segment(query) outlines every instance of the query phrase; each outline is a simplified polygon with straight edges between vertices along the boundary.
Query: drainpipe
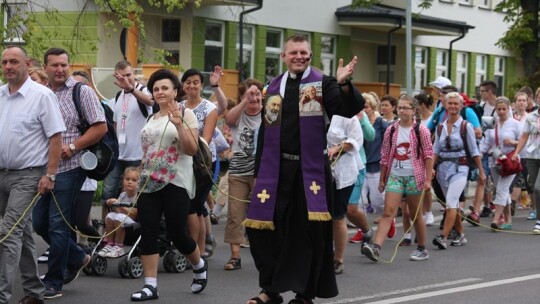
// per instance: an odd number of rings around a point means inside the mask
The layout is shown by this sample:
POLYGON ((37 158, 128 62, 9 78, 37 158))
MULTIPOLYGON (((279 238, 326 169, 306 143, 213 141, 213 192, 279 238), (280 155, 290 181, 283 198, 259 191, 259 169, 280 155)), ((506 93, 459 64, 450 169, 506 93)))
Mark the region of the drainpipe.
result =
MULTIPOLYGON (((449 55, 448 59, 449 64, 448 75, 448 79, 452 80, 452 70, 451 65, 452 61, 453 45, 455 42, 460 40, 464 38, 466 34, 466 31, 463 27, 461 30, 461 33, 459 37, 451 41, 449 45, 449 55)), ((453 81, 453 83, 456 83, 456 81, 453 81)))
POLYGON ((244 15, 248 14, 250 13, 261 9, 263 5, 263 0, 258 0, 258 5, 246 11, 242 11, 239 16, 239 63, 238 67, 239 75, 239 83, 243 81, 243 72, 244 68, 243 61, 243 25, 244 15))
POLYGON ((386 73, 387 71, 386 84, 386 94, 388 95, 390 92, 390 80, 391 60, 391 51, 392 33, 402 28, 402 20, 403 19, 399 18, 399 26, 396 27, 388 31, 387 36, 387 66, 386 73))

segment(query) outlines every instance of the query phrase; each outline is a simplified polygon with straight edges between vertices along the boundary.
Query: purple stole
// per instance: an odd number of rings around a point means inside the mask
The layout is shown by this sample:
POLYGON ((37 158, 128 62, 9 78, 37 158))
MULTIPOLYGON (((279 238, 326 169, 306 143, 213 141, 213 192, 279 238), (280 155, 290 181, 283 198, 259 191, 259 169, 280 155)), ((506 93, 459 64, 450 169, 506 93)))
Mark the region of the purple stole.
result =
MULTIPOLYGON (((300 140, 301 154, 300 159, 303 178, 303 185, 307 203, 308 217, 309 221, 331 221, 331 216, 327 207, 325 176, 324 133, 323 103, 322 96, 322 72, 310 67, 304 73, 300 83, 299 105, 300 109, 300 140)), ((273 79, 266 91, 263 121, 265 128, 263 147, 259 170, 244 224, 248 228, 275 230, 273 220, 279 180, 281 156, 280 138, 281 134, 281 106, 283 99, 288 72, 273 79)))

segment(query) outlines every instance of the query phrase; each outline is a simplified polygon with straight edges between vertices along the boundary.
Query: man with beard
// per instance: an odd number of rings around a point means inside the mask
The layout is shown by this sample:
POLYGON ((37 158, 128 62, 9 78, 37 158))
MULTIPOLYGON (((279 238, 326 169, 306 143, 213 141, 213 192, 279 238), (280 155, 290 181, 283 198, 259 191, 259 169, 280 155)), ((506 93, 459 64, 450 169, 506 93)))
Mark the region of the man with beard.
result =
POLYGON ((278 120, 281 107, 282 101, 281 97, 277 96, 273 96, 269 98, 267 103, 265 107, 265 118, 268 123, 268 124, 272 124, 278 120))
POLYGON ((265 105, 266 112, 258 134, 255 169, 256 180, 245 224, 255 264, 259 272, 259 284, 262 289, 258 296, 249 300, 246 304, 279 303, 283 301, 279 294, 291 290, 296 293, 296 297, 288 303, 311 303, 315 297, 330 298, 338 294, 333 265, 332 224, 330 212, 332 208, 331 197, 332 183, 328 157, 325 153, 325 126, 324 111, 330 120, 334 114, 350 118, 363 109, 364 100, 347 79, 352 75, 357 61, 356 57, 345 67, 341 58, 335 78, 323 75, 320 71, 310 66, 312 54, 308 40, 304 36, 294 35, 286 40, 281 57, 289 70, 271 81, 267 89, 265 105), (323 94, 320 102, 324 112, 301 112, 299 105, 301 91, 313 85, 323 94), (274 116, 279 110, 278 119, 272 122, 268 118, 268 108, 274 116), (281 101, 279 109, 272 105, 278 96, 281 101))

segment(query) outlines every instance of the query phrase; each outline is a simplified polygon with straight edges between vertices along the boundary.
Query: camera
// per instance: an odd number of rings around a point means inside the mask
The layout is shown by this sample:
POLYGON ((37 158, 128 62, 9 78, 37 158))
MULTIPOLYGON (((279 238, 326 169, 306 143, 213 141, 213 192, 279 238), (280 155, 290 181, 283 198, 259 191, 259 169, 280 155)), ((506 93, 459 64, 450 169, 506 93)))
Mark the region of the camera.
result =
POLYGON ((495 119, 492 117, 487 116, 483 116, 481 121, 481 125, 482 129, 483 132, 488 129, 494 129, 495 123, 495 119))

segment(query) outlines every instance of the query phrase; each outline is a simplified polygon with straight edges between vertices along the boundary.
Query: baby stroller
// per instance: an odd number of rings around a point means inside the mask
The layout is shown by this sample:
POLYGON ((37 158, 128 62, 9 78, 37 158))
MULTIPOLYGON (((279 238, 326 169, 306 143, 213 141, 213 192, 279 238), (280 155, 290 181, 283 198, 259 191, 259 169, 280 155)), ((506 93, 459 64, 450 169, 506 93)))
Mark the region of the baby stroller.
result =
MULTIPOLYGON (((119 259, 118 266, 118 272, 122 278, 127 278, 138 279, 143 273, 143 268, 140 256, 140 249, 139 244, 141 239, 139 222, 134 224, 123 226, 126 230, 126 236, 124 241, 124 245, 132 245, 131 249, 123 255, 114 258, 108 257, 103 257, 97 254, 104 246, 104 236, 97 242, 91 253, 92 258, 90 263, 83 270, 84 274, 100 276, 104 275, 107 269, 107 259, 119 259)), ((158 250, 160 257, 163 257, 163 266, 166 271, 170 273, 180 273, 185 271, 187 267, 187 259, 175 248, 166 231, 164 218, 160 222, 160 233, 158 237, 158 250)))

